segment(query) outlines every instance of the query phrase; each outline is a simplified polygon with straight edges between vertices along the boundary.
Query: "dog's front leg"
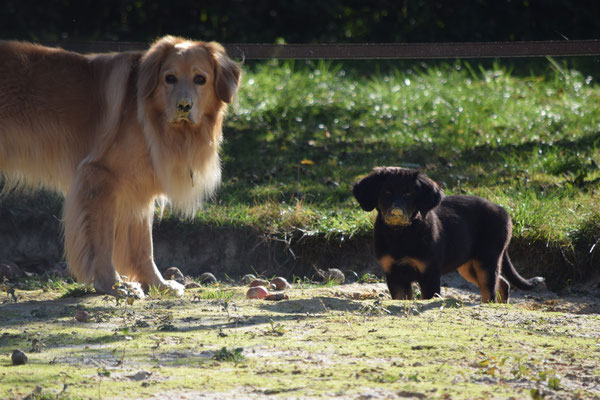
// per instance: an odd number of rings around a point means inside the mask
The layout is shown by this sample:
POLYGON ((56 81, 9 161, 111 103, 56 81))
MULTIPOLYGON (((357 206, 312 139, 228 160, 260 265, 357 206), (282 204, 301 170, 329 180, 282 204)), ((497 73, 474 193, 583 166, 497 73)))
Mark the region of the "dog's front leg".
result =
POLYGON ((148 290, 152 285, 160 290, 166 290, 175 295, 181 297, 184 292, 184 286, 172 280, 165 280, 160 273, 153 259, 152 224, 154 207, 150 204, 137 207, 131 207, 135 204, 131 198, 130 201, 120 201, 121 206, 117 213, 113 261, 118 271, 131 279, 141 283, 144 290, 148 290))
POLYGON ((66 197, 63 214, 65 243, 65 253, 70 271, 74 274, 78 281, 94 285, 97 292, 115 295, 121 295, 128 292, 144 297, 140 285, 129 285, 124 291, 122 280, 113 265, 112 258, 114 239, 115 205, 115 177, 109 170, 99 163, 91 162, 84 162, 78 167, 74 181, 66 197))
POLYGON ((440 279, 440 269, 431 264, 419 279, 419 284, 421 288, 422 299, 429 299, 433 298, 437 294, 441 294, 440 279))
POLYGON ((397 300, 413 300, 413 295, 412 286, 410 281, 405 280, 397 273, 392 272, 386 274, 386 282, 391 295, 392 299, 397 300))

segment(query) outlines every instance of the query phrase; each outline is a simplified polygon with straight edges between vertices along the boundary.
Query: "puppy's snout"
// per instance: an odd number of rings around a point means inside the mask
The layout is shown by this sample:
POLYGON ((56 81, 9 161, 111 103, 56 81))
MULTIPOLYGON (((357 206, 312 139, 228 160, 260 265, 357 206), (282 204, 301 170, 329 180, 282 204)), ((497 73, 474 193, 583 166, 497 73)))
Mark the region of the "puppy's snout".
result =
POLYGON ((183 113, 188 113, 191 111, 192 107, 193 104, 191 100, 187 98, 182 98, 177 101, 176 107, 178 112, 183 113))
POLYGON ((403 210, 392 206, 384 216, 384 221, 387 225, 392 226, 406 226, 411 223, 411 219, 407 216, 403 210))
POLYGON ((399 208, 392 208, 390 211, 390 213, 392 216, 399 217, 404 216, 404 212, 399 208))

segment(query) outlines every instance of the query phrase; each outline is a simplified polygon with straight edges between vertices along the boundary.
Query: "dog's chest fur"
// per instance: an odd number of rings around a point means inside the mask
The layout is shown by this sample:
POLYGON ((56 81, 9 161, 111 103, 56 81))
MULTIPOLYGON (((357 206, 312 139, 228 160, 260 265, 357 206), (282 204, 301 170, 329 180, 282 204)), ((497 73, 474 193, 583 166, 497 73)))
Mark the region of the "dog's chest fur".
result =
POLYGON ((388 270, 395 265, 403 264, 410 266, 422 274, 430 263, 431 254, 440 254, 440 247, 442 244, 439 239, 439 221, 434 213, 430 213, 425 220, 416 220, 411 225, 404 227, 391 227, 385 224, 380 214, 378 214, 375 224, 374 235, 375 253, 376 257, 384 270, 388 270))

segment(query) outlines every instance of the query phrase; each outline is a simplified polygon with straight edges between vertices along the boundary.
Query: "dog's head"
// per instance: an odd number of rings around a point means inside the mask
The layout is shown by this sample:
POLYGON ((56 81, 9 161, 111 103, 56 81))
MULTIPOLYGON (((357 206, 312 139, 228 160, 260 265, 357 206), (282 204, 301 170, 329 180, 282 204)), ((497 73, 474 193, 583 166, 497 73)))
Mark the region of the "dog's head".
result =
POLYGON ((436 183, 417 170, 395 167, 380 167, 374 169, 370 174, 353 184, 353 194, 364 211, 370 211, 376 208, 387 225, 399 227, 410 225, 416 218, 424 218, 428 212, 440 204, 443 194, 441 190, 436 183))
POLYGON ((223 103, 230 103, 234 97, 240 82, 241 70, 237 63, 228 58, 223 47, 216 42, 197 42, 171 36, 166 36, 154 43, 141 59, 138 80, 138 100, 143 107, 150 98, 156 110, 161 112, 164 122, 172 125, 199 124, 204 115, 215 118, 223 103))
POLYGON ((215 42, 198 42, 170 36, 157 40, 142 57, 139 64, 137 82, 137 117, 142 126, 152 161, 153 168, 160 190, 177 209, 188 215, 193 215, 198 206, 213 194, 219 184, 221 175, 219 149, 222 139, 222 122, 227 103, 234 99, 240 82, 241 70, 237 63, 228 58, 223 47, 215 42))

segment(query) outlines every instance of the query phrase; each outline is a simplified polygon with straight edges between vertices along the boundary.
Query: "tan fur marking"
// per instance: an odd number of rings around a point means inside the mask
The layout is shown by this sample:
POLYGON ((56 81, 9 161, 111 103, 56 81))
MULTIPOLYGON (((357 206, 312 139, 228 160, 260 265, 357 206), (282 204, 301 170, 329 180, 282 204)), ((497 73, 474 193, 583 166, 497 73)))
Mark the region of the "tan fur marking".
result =
POLYGON ((422 273, 426 270, 427 266, 424 262, 415 258, 409 257, 403 257, 396 262, 399 264, 403 264, 408 265, 422 273))
POLYGON ((391 268, 394 263, 394 258, 389 255, 386 255, 378 259, 378 262, 385 273, 389 273, 391 272, 391 268))
POLYGON ((481 291, 481 301, 484 303, 490 302, 492 298, 492 294, 488 288, 488 272, 482 268, 480 262, 474 259, 472 263, 473 268, 475 271, 479 287, 481 291))
POLYGON ((415 269, 421 273, 425 271, 427 265, 422 261, 412 257, 403 257, 397 260, 389 255, 384 256, 379 258, 378 262, 385 273, 390 273, 393 265, 396 264, 400 265, 401 264, 407 265, 415 269))
MULTIPOLYGON (((484 270, 478 260, 473 259, 460 266, 457 270, 464 279, 480 288, 482 298, 482 302, 489 302, 493 298, 487 286, 489 277, 488 271, 484 270)), ((497 301, 501 303, 506 303, 509 295, 509 285, 502 279, 500 279, 497 286, 497 301)))
POLYGON ((464 279, 478 287, 479 287, 479 283, 475 274, 474 275, 474 270, 472 264, 472 260, 469 260, 469 261, 462 265, 457 269, 458 272, 464 279))

